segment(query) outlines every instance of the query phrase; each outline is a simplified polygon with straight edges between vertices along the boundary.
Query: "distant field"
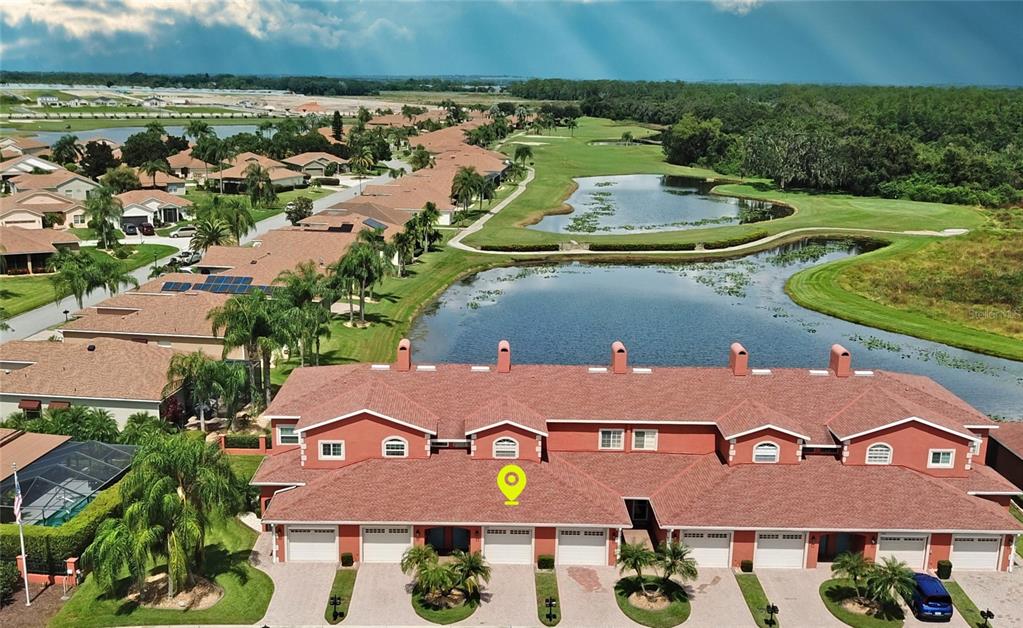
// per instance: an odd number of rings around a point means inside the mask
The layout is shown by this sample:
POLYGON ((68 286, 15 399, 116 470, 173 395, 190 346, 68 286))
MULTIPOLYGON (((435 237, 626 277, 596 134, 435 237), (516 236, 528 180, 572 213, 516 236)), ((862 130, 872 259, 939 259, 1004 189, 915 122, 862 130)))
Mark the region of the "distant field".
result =
POLYGON ((92 113, 133 113, 145 111, 142 107, 122 105, 124 106, 96 106, 74 107, 47 107, 31 106, 27 108, 31 111, 40 113, 63 114, 92 113))
MULTIPOLYGON (((143 127, 152 121, 156 121, 168 126, 177 125, 186 125, 190 119, 189 117, 173 118, 162 117, 158 118, 110 119, 85 119, 43 120, 20 123, 6 123, 0 130, 0 134, 7 135, 29 135, 33 132, 40 131, 82 131, 105 128, 120 127, 143 127)), ((257 125, 263 122, 278 123, 282 118, 264 118, 229 118, 217 119, 203 118, 204 121, 214 125, 257 125)))
POLYGON ((167 106, 160 109, 181 113, 239 113, 235 110, 216 106, 167 106))
POLYGON ((423 92, 401 91, 383 91, 377 96, 353 97, 357 99, 393 101, 409 104, 416 104, 437 105, 441 102, 449 99, 461 105, 477 104, 477 103, 490 105, 499 102, 528 102, 528 101, 505 94, 455 92, 423 92))

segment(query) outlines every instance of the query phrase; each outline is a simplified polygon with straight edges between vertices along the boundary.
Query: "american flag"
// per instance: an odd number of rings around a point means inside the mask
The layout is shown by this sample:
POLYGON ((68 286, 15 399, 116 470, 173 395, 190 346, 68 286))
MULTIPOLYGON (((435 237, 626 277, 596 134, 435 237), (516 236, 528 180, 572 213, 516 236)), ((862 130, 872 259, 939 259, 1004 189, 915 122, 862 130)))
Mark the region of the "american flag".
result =
POLYGON ((13 506, 16 523, 21 523, 22 495, 19 482, 15 473, 14 481, 15 493, 15 497, 13 506))

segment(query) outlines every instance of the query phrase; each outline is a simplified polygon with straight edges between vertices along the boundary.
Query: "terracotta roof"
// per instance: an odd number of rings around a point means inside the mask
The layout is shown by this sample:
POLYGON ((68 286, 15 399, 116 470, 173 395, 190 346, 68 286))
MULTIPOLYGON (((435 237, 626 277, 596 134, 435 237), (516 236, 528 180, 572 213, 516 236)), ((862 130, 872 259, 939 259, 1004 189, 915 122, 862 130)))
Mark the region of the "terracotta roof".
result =
POLYGON ((49 189, 53 189, 66 182, 72 180, 78 180, 86 182, 94 188, 99 187, 99 184, 87 178, 63 169, 60 169, 53 172, 45 174, 23 174, 15 176, 11 180, 20 191, 28 190, 49 189))
POLYGON ((211 246, 196 267, 202 268, 227 268, 219 274, 252 277, 255 285, 270 285, 282 271, 293 269, 301 262, 313 260, 324 273, 327 266, 340 258, 355 240, 356 233, 343 233, 295 228, 284 228, 270 231, 256 238, 254 246, 211 246))
POLYGON ((66 231, 61 231, 50 229, 26 229, 15 226, 0 226, 0 253, 6 255, 56 253, 58 245, 77 245, 80 241, 76 236, 66 231))
POLYGON ((314 101, 303 103, 291 109, 292 111, 307 112, 322 112, 326 111, 323 106, 318 103, 314 101))
POLYGON ((312 469, 301 465, 299 448, 295 447, 284 450, 271 450, 270 454, 264 457, 253 476, 250 484, 282 484, 286 485, 307 484, 320 477, 334 471, 330 469, 312 469))
POLYGON ((384 239, 390 239, 394 234, 404 230, 404 223, 391 223, 374 216, 369 216, 345 210, 324 210, 299 221, 299 225, 310 230, 319 230, 340 229, 349 224, 351 232, 357 232, 370 228, 379 228, 366 221, 380 222, 384 225, 384 239))
MULTIPOLYGON (((130 291, 112 297, 79 312, 75 318, 61 326, 61 330, 154 335, 177 335, 214 337, 211 325, 206 316, 211 309, 223 305, 230 295, 200 291, 178 292, 146 292, 130 291)), ((206 277, 193 275, 183 281, 202 282, 206 277)), ((157 282, 161 285, 166 282, 179 280, 165 277, 157 282)))
POLYGON ((404 225, 412 216, 407 211, 399 210, 372 202, 361 197, 356 197, 355 199, 335 204, 328 209, 317 213, 312 217, 323 215, 336 210, 340 210, 395 225, 404 225))
POLYGON ((426 459, 377 459, 365 461, 332 471, 315 479, 308 484, 275 496, 263 517, 264 521, 336 521, 370 523, 408 522, 412 523, 451 522, 563 524, 615 526, 628 526, 630 521, 623 502, 617 494, 580 474, 567 472, 560 464, 520 462, 527 475, 528 483, 515 508, 506 507, 494 479, 506 460, 474 460, 460 450, 437 453, 426 459))
MULTIPOLYGON (((268 167, 264 165, 271 180, 274 181, 305 176, 301 173, 290 169, 283 165, 274 165, 268 167)), ((222 178, 236 180, 243 180, 246 176, 246 170, 249 164, 243 163, 212 174, 213 178, 217 179, 222 178)))
POLYGON ((124 340, 97 338, 87 343, 70 343, 39 341, 13 341, 0 345, 0 359, 7 361, 26 361, 34 364, 16 370, 0 371, 0 390, 4 395, 49 396, 61 398, 122 399, 153 401, 163 401, 167 369, 174 351, 151 344, 142 344, 124 340))
POLYGON ((191 170, 205 170, 215 167, 212 165, 192 155, 192 148, 187 148, 167 158, 168 163, 172 169, 179 170, 183 168, 187 168, 191 170))
POLYGON ((780 413, 756 401, 744 399, 735 406, 718 416, 715 420, 725 438, 730 438, 769 425, 805 438, 810 438, 803 430, 803 426, 780 413))
POLYGON ((13 137, 7 137, 2 139, 9 140, 9 144, 17 147, 23 150, 28 150, 40 148, 49 148, 50 145, 30 137, 21 137, 15 136, 13 137))
POLYGON ((32 433, 14 429, 0 428, 0 459, 4 460, 0 468, 0 480, 4 480, 13 474, 12 464, 16 464, 19 470, 23 470, 32 463, 67 441, 71 437, 64 435, 32 433))
POLYGON ((323 160, 328 162, 332 162, 340 164, 344 164, 349 161, 326 152, 307 152, 289 157, 283 160, 284 163, 292 164, 301 167, 311 162, 318 160, 323 160))
POLYGON ((340 392, 328 407, 320 406, 317 410, 304 414, 296 424, 300 430, 338 417, 358 414, 363 410, 369 408, 374 412, 385 417, 398 420, 416 427, 425 432, 436 434, 439 417, 428 409, 402 393, 383 382, 370 381, 354 385, 340 392))
POLYGON ((502 422, 511 421, 529 429, 545 434, 547 433, 547 425, 543 416, 507 395, 501 395, 490 400, 481 405, 478 410, 469 414, 465 420, 465 433, 473 432, 502 422))
POLYGON ((944 481, 958 487, 965 492, 988 493, 1023 493, 1023 487, 1016 486, 992 468, 982 464, 974 464, 965 478, 943 478, 944 481))
POLYGON ((424 113, 413 116, 411 121, 400 113, 374 116, 367 124, 369 126, 394 126, 398 127, 411 126, 430 119, 439 121, 445 118, 446 112, 442 110, 431 110, 424 113))
POLYGON ((16 210, 25 210, 40 213, 66 213, 83 206, 78 201, 47 190, 26 190, 0 198, 0 214, 16 210))
POLYGON ((193 202, 182 196, 169 193, 164 190, 154 189, 141 189, 128 191, 115 196, 126 206, 130 204, 143 204, 149 200, 156 200, 162 206, 171 205, 177 207, 191 207, 193 202))
POLYGON ((991 430, 989 433, 991 438, 995 439, 1000 444, 1018 457, 1023 461, 1023 421, 1006 421, 997 423, 998 429, 991 430))
MULTIPOLYGON (((184 184, 185 181, 171 174, 160 172, 155 172, 155 187, 165 187, 169 184, 184 184)), ((140 181, 143 186, 153 186, 153 176, 143 171, 139 168, 136 168, 135 171, 140 181)))

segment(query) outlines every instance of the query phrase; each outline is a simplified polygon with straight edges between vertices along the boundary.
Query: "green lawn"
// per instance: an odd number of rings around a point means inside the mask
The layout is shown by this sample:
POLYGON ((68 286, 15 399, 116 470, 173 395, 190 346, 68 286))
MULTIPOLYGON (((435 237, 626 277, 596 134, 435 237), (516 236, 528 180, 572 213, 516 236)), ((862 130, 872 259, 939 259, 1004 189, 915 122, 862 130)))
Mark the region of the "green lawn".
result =
POLYGON ((884 618, 869 616, 851 612, 841 606, 841 602, 855 595, 851 579, 831 579, 822 583, 819 590, 822 601, 831 613, 840 621, 855 628, 900 628, 903 624, 903 614, 901 609, 897 606, 887 609, 890 618, 884 618))
POLYGON ((465 604, 451 608, 436 609, 426 604, 421 595, 413 593, 411 601, 413 608, 417 615, 433 623, 444 625, 451 624, 466 619, 476 611, 478 604, 465 604))
POLYGON ((971 628, 978 628, 986 626, 985 620, 980 615, 980 610, 966 594, 957 582, 951 581, 944 581, 944 585, 951 597, 955 608, 971 628))
POLYGON ((259 621, 265 613, 274 589, 271 578, 248 563, 249 554, 257 534, 236 519, 229 519, 213 527, 207 534, 207 572, 224 591, 224 598, 208 609, 195 611, 142 608, 118 598, 111 599, 102 595, 92 578, 88 577, 49 624, 53 628, 73 628, 97 626, 200 624, 252 624, 259 621))
POLYGON ((552 626, 556 625, 560 622, 562 615, 557 578, 555 571, 535 571, 535 582, 538 616, 541 622, 548 626, 552 626), (553 620, 548 620, 547 616, 548 612, 545 601, 548 597, 552 597, 557 602, 557 606, 552 609, 554 618, 553 620))
MULTIPOLYGON (((49 275, 0 277, 0 307, 5 308, 12 317, 57 300, 57 295, 49 275)), ((122 261, 126 270, 133 270, 151 264, 155 259, 159 259, 175 254, 178 250, 166 245, 144 244, 139 246, 129 245, 129 248, 137 250, 132 256, 122 261)), ((91 255, 108 255, 92 247, 83 247, 83 253, 91 255)))
POLYGON ((329 596, 328 597, 324 615, 326 621, 331 624, 337 624, 347 616, 357 575, 357 570, 345 568, 347 569, 340 569, 336 572, 329 596), (339 596, 341 602, 337 607, 337 609, 342 615, 335 621, 333 614, 335 607, 329 602, 334 595, 339 596))
POLYGON ((776 615, 773 624, 768 624, 769 615, 764 611, 769 601, 757 576, 751 573, 741 573, 735 575, 739 587, 753 617, 759 628, 777 628, 781 625, 776 615))
POLYGON ((836 317, 873 327, 926 339, 987 354, 1023 361, 1023 341, 994 333, 969 327, 951 320, 937 318, 929 312, 894 308, 868 299, 850 291, 842 285, 842 272, 861 264, 914 255, 936 238, 923 238, 895 237, 891 245, 872 252, 809 268, 793 275, 786 284, 786 292, 799 305, 836 317))
POLYGON ((238 477, 246 482, 250 480, 265 456, 263 455, 228 455, 227 458, 232 469, 238 477))
MULTIPOLYGON (((304 189, 298 189, 279 192, 277 196, 277 201, 272 207, 263 207, 252 209, 248 197, 242 194, 235 195, 225 194, 225 197, 238 199, 251 208, 254 219, 258 222, 283 212, 286 204, 303 195, 313 201, 333 193, 333 190, 317 187, 309 187, 304 189)), ((207 198, 217 195, 219 193, 190 189, 185 192, 185 198, 198 205, 207 198)))
POLYGON ((635 622, 651 628, 671 628, 685 622, 691 613, 691 606, 683 587, 672 581, 666 583, 662 578, 655 576, 643 576, 648 588, 656 584, 664 588, 664 593, 670 599, 670 603, 665 609, 657 611, 642 609, 631 604, 628 597, 637 590, 638 582, 636 577, 629 577, 619 580, 615 586, 615 596, 618 606, 627 617, 635 622))
MULTIPOLYGON (((95 230, 87 227, 71 227, 67 231, 82 240, 93 240, 97 239, 97 234, 95 230)), ((125 235, 122 230, 116 228, 115 234, 118 239, 123 239, 125 235)))

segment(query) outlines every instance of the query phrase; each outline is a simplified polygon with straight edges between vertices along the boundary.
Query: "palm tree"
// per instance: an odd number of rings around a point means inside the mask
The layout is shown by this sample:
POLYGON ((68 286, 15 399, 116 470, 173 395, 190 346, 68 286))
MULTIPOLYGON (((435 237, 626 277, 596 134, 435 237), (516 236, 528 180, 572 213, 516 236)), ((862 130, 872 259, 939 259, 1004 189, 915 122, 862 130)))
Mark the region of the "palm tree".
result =
POLYGON ((418 144, 409 157, 409 162, 413 170, 414 171, 429 167, 433 167, 436 163, 434 157, 426 148, 418 144))
POLYGON ((224 183, 222 173, 224 169, 223 165, 230 162, 237 156, 238 152, 232 145, 223 140, 217 140, 211 147, 208 152, 204 157, 204 160, 216 164, 219 170, 219 188, 220 194, 224 194, 224 183))
POLYGON ((424 565, 430 562, 434 562, 438 560, 438 555, 432 546, 423 544, 425 545, 414 545, 408 548, 403 554, 400 561, 400 568, 402 572, 408 575, 412 575, 424 565))
POLYGON ((208 218, 198 220, 194 225, 196 230, 190 240, 189 246, 191 250, 205 252, 212 246, 220 246, 228 244, 232 242, 229 226, 222 220, 218 218, 208 218))
POLYGON ((361 196, 364 176, 376 162, 373 152, 369 146, 362 146, 355 155, 351 158, 350 163, 351 168, 360 176, 360 185, 359 192, 361 196))
POLYGON ((516 125, 520 128, 524 126, 527 118, 529 114, 528 109, 521 105, 519 105, 515 110, 516 125))
POLYGON ((357 241, 349 249, 337 265, 336 274, 344 281, 350 281, 358 287, 360 307, 360 323, 365 325, 365 307, 366 293, 368 289, 382 279, 385 273, 384 262, 379 253, 373 246, 365 242, 357 241))
POLYGON ((139 281, 128 271, 120 261, 107 257, 92 262, 93 266, 93 276, 95 287, 104 287, 112 297, 122 286, 139 287, 139 281))
POLYGON ((188 124, 184 130, 184 135, 192 137, 194 140, 198 140, 203 137, 210 136, 216 136, 215 130, 206 122, 198 119, 193 119, 188 124))
POLYGON ((250 386, 247 369, 237 363, 222 361, 216 362, 217 370, 216 378, 220 385, 220 393, 227 424, 227 429, 232 430, 234 429, 238 412, 244 405, 245 400, 249 397, 249 390, 250 386))
POLYGON ((270 358, 273 350, 277 348, 276 312, 269 298, 262 291, 254 290, 247 294, 234 296, 228 299, 223 305, 210 310, 206 317, 211 323, 213 334, 219 336, 223 331, 224 357, 232 350, 239 347, 244 348, 253 392, 252 400, 260 399, 259 388, 262 387, 265 404, 270 405, 270 358), (261 369, 257 378, 256 362, 261 363, 261 369))
POLYGON ((89 259, 84 255, 72 252, 66 249, 59 252, 51 258, 50 267, 54 273, 50 279, 58 295, 74 295, 79 310, 84 307, 84 297, 94 289, 93 272, 89 267, 89 259))
POLYGON ((160 159, 156 160, 149 160, 139 166, 139 171, 152 177, 152 186, 150 187, 156 188, 156 174, 161 172, 169 175, 170 169, 168 162, 164 159, 160 159))
POLYGON ((216 195, 212 195, 204 199, 196 210, 197 218, 218 219, 226 224, 236 243, 240 243, 242 238, 255 227, 255 220, 250 208, 240 199, 216 195))
POLYGON ((89 568, 101 590, 108 592, 114 591, 122 573, 127 573, 133 581, 136 589, 141 590, 148 576, 148 566, 152 557, 159 552, 159 541, 164 535, 164 527, 158 522, 152 521, 149 504, 136 503, 125 503, 123 516, 119 518, 107 518, 101 523, 92 542, 82 554, 83 566, 89 568))
POLYGON ((626 571, 634 571, 641 590, 645 594, 647 594, 646 583, 642 574, 643 570, 656 564, 657 557, 653 550, 640 543, 633 543, 623 542, 620 547, 617 562, 620 567, 620 573, 624 575, 626 571))
POLYGON ((113 196, 113 192, 109 187, 100 186, 91 193, 86 201, 85 214, 88 219, 87 226, 95 232, 97 237, 97 243, 100 248, 108 250, 117 244, 117 224, 123 212, 123 206, 120 200, 113 196))
POLYGON ((51 156, 54 161, 59 164, 65 164, 77 162, 82 155, 82 149, 78 142, 78 137, 70 134, 65 134, 55 141, 51 147, 51 156))
POLYGON ((462 203, 464 211, 468 211, 468 207, 479 190, 481 178, 474 167, 468 166, 464 166, 459 168, 452 180, 451 197, 462 203))
POLYGON ((440 217, 440 213, 436 206, 432 201, 428 201, 420 212, 416 216, 420 221, 421 234, 423 238, 423 251, 428 252, 430 244, 440 239, 440 233, 436 228, 436 224, 440 217))
POLYGON ((457 550, 452 553, 453 561, 451 565, 457 575, 456 587, 462 589, 468 597, 477 598, 480 588, 480 583, 489 583, 491 575, 491 568, 487 564, 481 552, 466 552, 457 550))
POLYGON ((860 581, 870 573, 873 567, 873 562, 865 558, 862 552, 842 552, 834 558, 831 567, 831 572, 837 577, 843 577, 851 579, 857 592, 857 595, 861 595, 860 581))
POLYGON ((568 118, 565 123, 565 125, 570 131, 570 135, 574 138, 574 130, 579 126, 577 119, 573 118, 568 118))
POLYGON ((176 433, 177 429, 173 424, 147 412, 136 412, 129 416, 124 428, 121 432, 118 441, 123 444, 140 445, 149 440, 176 433))
POLYGON ((869 571, 865 578, 865 586, 868 597, 875 602, 884 605, 895 605, 900 600, 911 596, 915 587, 914 572, 905 563, 890 556, 885 556, 881 563, 875 564, 869 571))
POLYGON ((165 396, 173 395, 179 390, 184 390, 189 401, 198 412, 201 432, 206 432, 206 407, 211 401, 219 398, 223 391, 219 378, 218 362, 208 357, 200 350, 188 354, 180 353, 172 356, 167 373, 167 382, 164 388, 165 396))
POLYGON ((268 170, 258 163, 254 162, 248 165, 244 171, 244 182, 245 188, 248 193, 252 206, 257 207, 264 203, 267 206, 271 205, 276 199, 276 194, 268 170))
POLYGON ((300 349, 301 363, 304 367, 310 344, 314 344, 317 364, 319 355, 319 340, 322 328, 329 318, 329 313, 321 299, 326 292, 324 278, 319 272, 314 261, 301 262, 294 270, 285 270, 277 277, 276 284, 280 285, 273 296, 280 304, 282 318, 290 324, 292 338, 297 341, 300 349))
POLYGON ((392 237, 391 244, 396 254, 398 265, 398 277, 404 277, 406 265, 412 262, 415 251, 416 241, 416 234, 407 229, 397 233, 392 237))
POLYGON ((527 161, 533 158, 533 151, 531 146, 523 144, 518 144, 515 149, 513 160, 516 162, 524 165, 527 161))
POLYGON ((664 542, 658 547, 656 562, 662 571, 662 576, 666 584, 674 575, 685 581, 695 580, 698 576, 698 568, 696 560, 691 555, 692 549, 682 542, 673 541, 671 542, 664 542))
POLYGON ((622 133, 621 138, 621 142, 627 145, 631 145, 634 136, 631 132, 627 131, 622 133))

